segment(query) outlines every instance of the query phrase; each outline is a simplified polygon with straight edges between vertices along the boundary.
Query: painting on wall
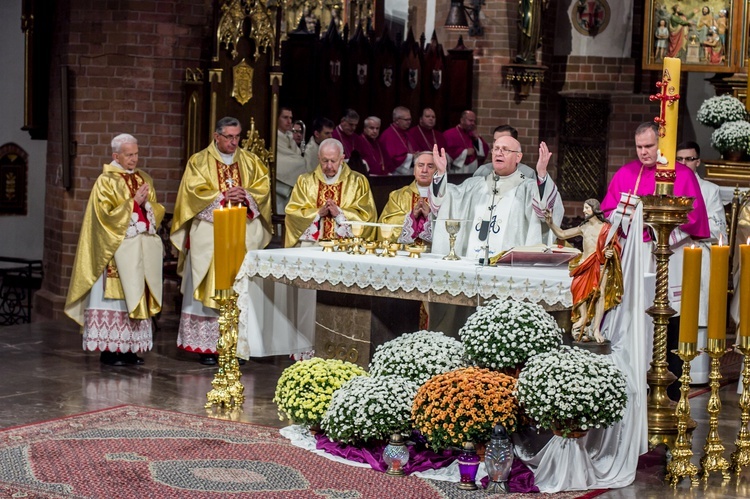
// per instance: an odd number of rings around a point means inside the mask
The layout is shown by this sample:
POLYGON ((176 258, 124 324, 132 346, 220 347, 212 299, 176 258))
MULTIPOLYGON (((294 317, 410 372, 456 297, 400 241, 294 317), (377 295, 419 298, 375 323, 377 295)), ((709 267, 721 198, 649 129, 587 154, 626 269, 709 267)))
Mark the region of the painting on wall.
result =
POLYGON ((674 57, 682 60, 682 70, 689 71, 718 73, 735 72, 742 62, 739 49, 743 32, 746 28, 746 23, 743 0, 645 0, 643 69, 661 69, 664 57, 674 57))
POLYGON ((27 187, 28 165, 28 155, 25 150, 13 143, 6 143, 0 147, 0 215, 27 215, 27 187))

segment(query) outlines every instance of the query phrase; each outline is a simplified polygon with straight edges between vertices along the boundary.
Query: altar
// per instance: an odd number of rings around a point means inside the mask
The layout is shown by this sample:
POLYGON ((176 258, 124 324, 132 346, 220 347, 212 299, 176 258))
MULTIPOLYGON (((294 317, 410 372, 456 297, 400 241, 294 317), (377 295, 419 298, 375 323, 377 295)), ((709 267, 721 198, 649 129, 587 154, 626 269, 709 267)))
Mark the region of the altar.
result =
POLYGON ((390 259, 371 255, 353 255, 343 252, 324 252, 320 247, 252 251, 247 254, 234 285, 240 310, 238 356, 243 358, 276 355, 301 354, 314 349, 318 356, 342 358, 366 366, 376 346, 400 334, 419 330, 419 308, 423 302, 475 307, 495 298, 521 300, 539 303, 549 311, 564 311, 573 306, 567 265, 553 267, 511 266, 486 267, 469 260, 444 261, 442 255, 424 254, 419 259, 409 258, 405 251, 390 259))

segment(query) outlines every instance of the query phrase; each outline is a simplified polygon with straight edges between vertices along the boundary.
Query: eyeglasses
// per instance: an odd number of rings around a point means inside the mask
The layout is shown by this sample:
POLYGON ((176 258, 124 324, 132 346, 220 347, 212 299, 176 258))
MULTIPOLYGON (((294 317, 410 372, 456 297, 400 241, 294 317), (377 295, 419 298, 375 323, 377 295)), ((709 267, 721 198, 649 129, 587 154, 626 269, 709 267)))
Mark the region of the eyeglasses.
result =
POLYGON ((411 117, 407 118, 401 117, 396 119, 398 120, 396 121, 406 121, 411 122, 412 120, 412 118, 411 117))
POLYGON ((302 132, 302 130, 300 129, 292 129, 293 134, 294 133, 301 134, 302 132))
POLYGON ((238 141, 242 138, 241 137, 240 135, 227 135, 219 133, 218 135, 222 136, 226 140, 231 142, 238 141))
POLYGON ((679 162, 684 163, 687 161, 695 161, 701 159, 698 157, 693 157, 695 156, 687 157, 681 157, 677 156, 675 159, 679 162))
POLYGON ((496 148, 496 147, 492 149, 493 154, 494 153, 499 154, 504 156, 509 154, 510 153, 521 153, 521 151, 519 150, 511 150, 505 147, 501 148, 496 148))

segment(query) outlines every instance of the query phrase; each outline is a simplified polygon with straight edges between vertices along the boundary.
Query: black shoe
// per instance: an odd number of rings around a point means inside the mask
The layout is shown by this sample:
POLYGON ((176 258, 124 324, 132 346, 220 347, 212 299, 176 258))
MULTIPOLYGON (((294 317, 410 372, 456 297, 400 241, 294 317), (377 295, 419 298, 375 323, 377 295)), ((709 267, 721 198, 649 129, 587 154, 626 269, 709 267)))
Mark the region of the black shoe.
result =
POLYGON ((237 361, 240 366, 242 366, 246 364, 246 360, 241 358, 237 357, 237 361))
POLYGON ((114 352, 106 351, 102 351, 100 355, 100 362, 105 365, 114 366, 120 367, 125 365, 121 354, 114 352))
POLYGON ((203 365, 212 366, 217 364, 217 359, 216 355, 212 354, 200 354, 199 362, 203 365))
POLYGON ((145 362, 143 358, 138 356, 135 352, 130 352, 122 354, 122 359, 126 364, 137 365, 143 365, 145 362))

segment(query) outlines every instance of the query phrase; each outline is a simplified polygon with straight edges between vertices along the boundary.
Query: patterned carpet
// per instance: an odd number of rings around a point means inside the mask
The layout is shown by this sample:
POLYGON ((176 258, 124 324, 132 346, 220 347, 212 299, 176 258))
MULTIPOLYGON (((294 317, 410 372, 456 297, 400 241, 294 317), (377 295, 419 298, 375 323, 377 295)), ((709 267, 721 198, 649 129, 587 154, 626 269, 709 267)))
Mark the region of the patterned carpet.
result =
MULTIPOLYGON (((353 467, 334 462, 293 446, 273 428, 134 406, 122 406, 100 411, 0 431, 0 497, 50 498, 66 497, 87 498, 138 497, 187 499, 208 497, 259 498, 326 498, 345 499, 394 497, 420 499, 477 497, 477 493, 459 491, 454 483, 430 481, 413 477, 392 477, 369 469, 353 467)), ((592 498, 601 491, 553 494, 509 494, 501 497, 517 499, 525 497, 592 498)))

